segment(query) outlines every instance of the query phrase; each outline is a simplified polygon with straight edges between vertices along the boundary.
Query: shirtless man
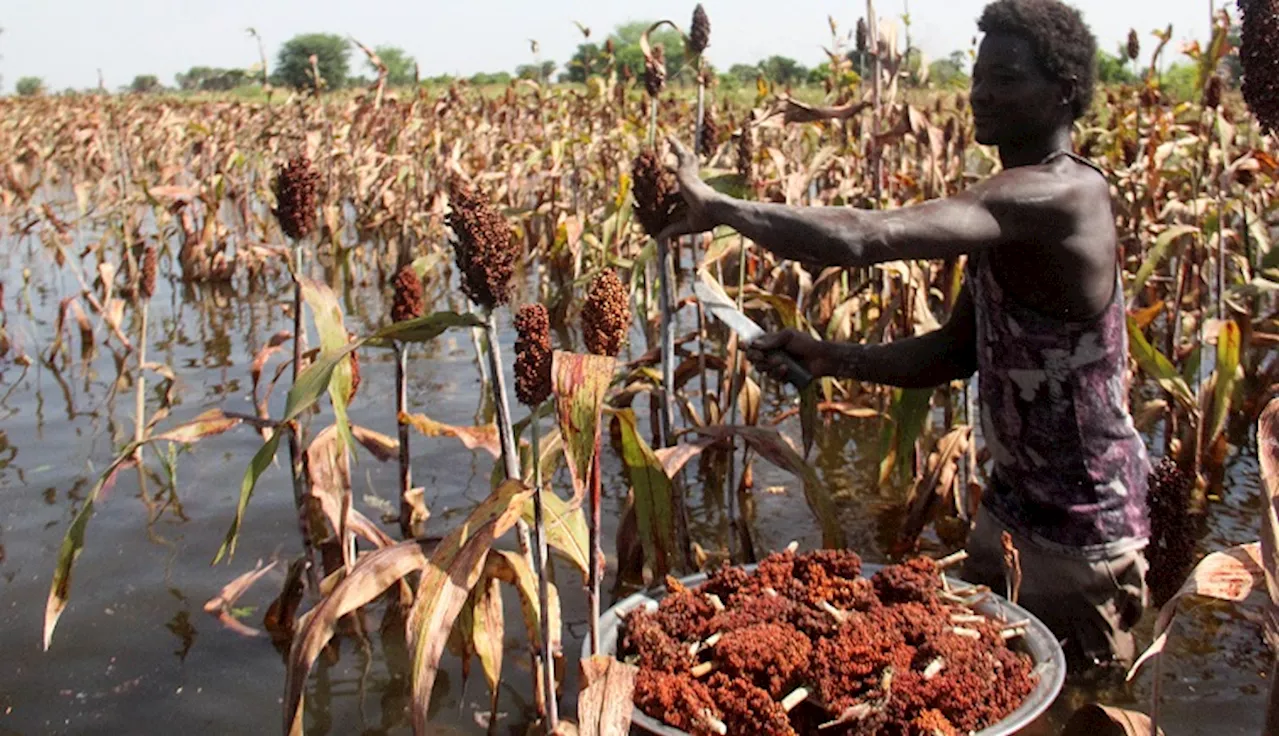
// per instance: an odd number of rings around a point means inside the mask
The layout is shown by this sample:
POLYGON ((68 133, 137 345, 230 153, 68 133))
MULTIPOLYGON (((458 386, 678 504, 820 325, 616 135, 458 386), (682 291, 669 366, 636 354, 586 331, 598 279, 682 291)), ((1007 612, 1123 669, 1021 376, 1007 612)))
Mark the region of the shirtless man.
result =
POLYGON ((969 539, 964 578, 1003 591, 1001 533, 1008 530, 1019 550, 1023 579, 1020 602, 1063 638, 1072 668, 1133 661, 1133 627, 1145 606, 1147 453, 1128 410, 1126 323, 1116 255, 1116 232, 1107 180, 1094 164, 1072 153, 1071 129, 1093 100, 1096 41, 1076 10, 1056 0, 998 0, 986 6, 977 24, 984 35, 973 72, 971 96, 977 142, 997 147, 1004 170, 956 196, 892 210, 865 211, 842 207, 800 207, 737 200, 716 192, 699 179, 697 160, 676 141, 677 175, 689 215, 663 235, 670 236, 728 226, 782 258, 823 266, 859 267, 893 260, 967 257, 964 286, 946 324, 932 333, 876 345, 820 341, 798 331, 777 332, 757 342, 747 355, 761 369, 780 376, 786 374, 777 353, 786 352, 815 374, 906 387, 929 387, 978 374, 982 437, 993 458, 994 472, 969 539))

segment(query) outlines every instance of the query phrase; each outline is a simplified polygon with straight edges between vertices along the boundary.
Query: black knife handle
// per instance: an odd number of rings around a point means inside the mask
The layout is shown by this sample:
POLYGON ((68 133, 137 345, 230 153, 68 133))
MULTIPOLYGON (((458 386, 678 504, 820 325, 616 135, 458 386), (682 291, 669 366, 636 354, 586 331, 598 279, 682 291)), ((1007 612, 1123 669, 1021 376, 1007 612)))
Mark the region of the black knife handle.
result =
POLYGON ((798 390, 804 390, 813 380, 812 374, 785 350, 776 350, 769 353, 771 359, 778 359, 786 368, 787 372, 783 380, 792 385, 798 390))

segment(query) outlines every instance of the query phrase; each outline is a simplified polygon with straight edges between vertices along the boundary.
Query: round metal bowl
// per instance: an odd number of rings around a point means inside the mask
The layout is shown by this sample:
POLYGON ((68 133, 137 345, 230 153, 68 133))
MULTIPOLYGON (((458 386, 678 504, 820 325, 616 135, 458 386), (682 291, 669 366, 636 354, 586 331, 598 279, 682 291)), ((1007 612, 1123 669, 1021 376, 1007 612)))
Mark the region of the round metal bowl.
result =
MULTIPOLYGON (((1032 657, 1037 683, 1025 701, 1007 717, 983 730, 976 732, 975 736, 1008 736, 1018 732, 1030 724, 1052 704, 1063 686, 1066 670, 1065 655, 1058 641, 1045 624, 1024 609, 993 593, 974 607, 974 611, 993 618, 1004 616, 1004 620, 1028 621, 1026 634, 1019 639, 1017 648, 1032 657)), ((660 589, 634 594, 620 601, 602 614, 600 621, 600 653, 615 656, 618 644, 619 628, 624 616, 635 608, 655 604, 665 594, 660 589)), ((688 736, 687 732, 671 727, 633 707, 633 724, 647 732, 661 736, 688 736)), ((706 581, 707 574, 698 574, 679 579, 684 586, 692 588, 706 581)), ((884 566, 864 562, 863 573, 867 577, 884 566)), ((589 639, 583 642, 583 658, 588 657, 589 639)), ((755 565, 747 565, 742 568, 749 572, 754 570, 755 565)), ((948 576, 948 581, 960 584, 964 582, 948 576)))

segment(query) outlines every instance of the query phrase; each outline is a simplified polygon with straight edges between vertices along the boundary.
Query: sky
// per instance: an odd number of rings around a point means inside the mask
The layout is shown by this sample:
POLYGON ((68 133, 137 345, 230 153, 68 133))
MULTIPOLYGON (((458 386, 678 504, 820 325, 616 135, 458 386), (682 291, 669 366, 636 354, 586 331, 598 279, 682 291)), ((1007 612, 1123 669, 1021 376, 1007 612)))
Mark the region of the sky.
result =
MULTIPOLYGON (((174 85, 174 75, 193 66, 246 67, 258 61, 258 48, 245 30, 252 25, 263 38, 271 62, 280 44, 298 32, 327 32, 351 35, 369 47, 386 44, 402 47, 418 60, 423 76, 501 71, 532 61, 529 39, 538 40, 542 59, 565 63, 584 39, 573 21, 591 28, 591 40, 601 42, 615 25, 631 20, 670 19, 686 29, 695 0, 648 0, 628 3, 594 0, 304 0, 15 0, 0 5, 0 92, 10 93, 20 76, 42 77, 50 91, 96 87, 100 68, 109 90, 126 85, 138 74, 154 74, 166 85, 174 85)), ((846 32, 867 9, 862 0, 790 0, 782 3, 759 0, 704 0, 713 27, 707 59, 721 69, 780 53, 811 67, 826 59, 821 47, 830 43, 828 15, 846 32)), ((1155 47, 1151 30, 1173 23, 1175 43, 1165 58, 1178 55, 1176 42, 1208 36, 1210 0, 1073 0, 1098 38, 1100 48, 1114 52, 1132 27, 1138 29, 1144 51, 1155 47)), ((985 0, 880 0, 875 7, 879 17, 902 15, 905 6, 910 12, 912 41, 932 60, 969 47, 985 0)), ((358 51, 352 55, 352 70, 366 74, 358 51)))

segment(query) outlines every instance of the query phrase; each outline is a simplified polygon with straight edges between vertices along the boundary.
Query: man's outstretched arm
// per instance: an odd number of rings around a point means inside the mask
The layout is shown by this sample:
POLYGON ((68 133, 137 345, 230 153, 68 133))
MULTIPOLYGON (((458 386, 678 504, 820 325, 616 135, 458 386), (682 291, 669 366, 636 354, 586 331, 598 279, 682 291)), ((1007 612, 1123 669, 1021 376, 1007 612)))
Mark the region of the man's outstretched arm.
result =
POLYGON ((748 351, 748 357, 762 370, 778 377, 785 375, 785 367, 777 358, 777 351, 786 352, 804 365, 816 376, 824 375, 906 388, 925 388, 968 377, 977 370, 975 309, 967 284, 962 290, 947 322, 940 328, 924 335, 873 345, 820 341, 806 334, 791 330, 771 334, 755 342, 748 351))
POLYGON ((676 171, 682 195, 688 206, 687 219, 668 228, 662 237, 705 231, 721 225, 728 226, 780 257, 816 266, 856 267, 896 260, 949 258, 986 249, 1003 242, 1035 239, 1070 230, 1069 182, 1028 166, 1003 172, 957 195, 890 210, 860 210, 847 207, 805 207, 741 200, 720 194, 700 179, 697 159, 677 141, 670 141, 680 160, 676 171))

